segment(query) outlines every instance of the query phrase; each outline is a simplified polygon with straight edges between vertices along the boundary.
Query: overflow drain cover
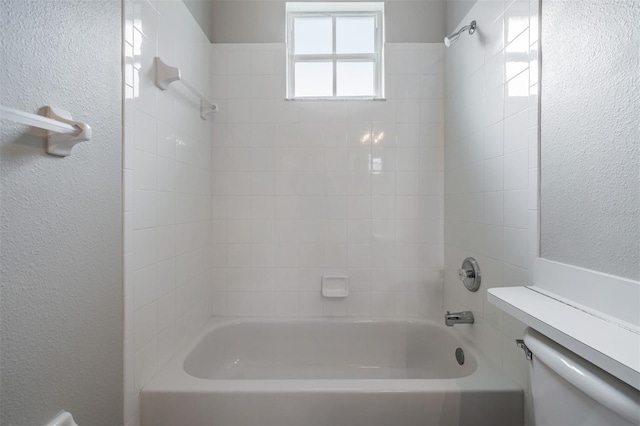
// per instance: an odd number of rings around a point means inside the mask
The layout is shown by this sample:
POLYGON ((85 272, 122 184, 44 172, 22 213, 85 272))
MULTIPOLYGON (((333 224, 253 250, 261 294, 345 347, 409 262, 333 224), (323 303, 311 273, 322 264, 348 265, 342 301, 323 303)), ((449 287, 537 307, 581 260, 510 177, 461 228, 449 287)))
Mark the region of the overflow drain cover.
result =
POLYGON ((457 361, 459 365, 463 365, 464 363, 465 358, 464 356, 464 352, 462 348, 457 348, 455 352, 455 356, 457 361))

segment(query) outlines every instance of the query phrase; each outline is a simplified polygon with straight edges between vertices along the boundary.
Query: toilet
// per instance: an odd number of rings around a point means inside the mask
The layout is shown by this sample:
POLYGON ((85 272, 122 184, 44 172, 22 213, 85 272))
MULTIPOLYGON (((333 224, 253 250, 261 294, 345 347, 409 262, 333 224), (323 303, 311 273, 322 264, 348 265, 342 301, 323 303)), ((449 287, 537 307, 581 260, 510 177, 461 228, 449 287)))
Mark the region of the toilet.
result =
POLYGON ((533 356, 530 365, 534 420, 536 426, 562 426, 585 425, 597 426, 640 425, 640 391, 625 383, 531 328, 525 331, 524 343, 533 356))

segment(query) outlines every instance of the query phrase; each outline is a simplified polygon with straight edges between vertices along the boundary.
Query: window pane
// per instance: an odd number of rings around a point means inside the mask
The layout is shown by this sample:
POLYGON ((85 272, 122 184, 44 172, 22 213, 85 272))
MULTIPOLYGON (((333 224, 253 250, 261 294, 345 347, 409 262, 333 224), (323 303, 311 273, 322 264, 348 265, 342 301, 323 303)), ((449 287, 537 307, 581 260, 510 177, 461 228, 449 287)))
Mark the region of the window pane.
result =
POLYGON ((295 54, 315 54, 332 53, 332 19, 329 17, 306 17, 302 18, 294 18, 294 42, 295 54))
POLYGON ((296 62, 295 67, 294 95, 297 97, 312 97, 333 96, 333 66, 332 62, 296 62))
POLYGON ((375 66, 373 62, 350 62, 342 61, 337 63, 337 96, 375 96, 374 74, 375 66))
POLYGON ((336 49, 337 53, 375 53, 375 17, 338 17, 336 20, 336 49))

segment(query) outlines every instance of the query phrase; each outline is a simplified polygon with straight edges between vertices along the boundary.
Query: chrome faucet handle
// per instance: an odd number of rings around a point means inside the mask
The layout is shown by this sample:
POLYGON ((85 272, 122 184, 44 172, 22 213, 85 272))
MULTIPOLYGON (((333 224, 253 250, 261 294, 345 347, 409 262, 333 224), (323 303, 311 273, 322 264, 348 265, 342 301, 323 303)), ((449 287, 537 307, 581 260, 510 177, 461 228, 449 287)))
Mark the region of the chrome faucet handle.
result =
POLYGON ((475 259, 468 257, 463 262, 461 268, 457 270, 459 279, 469 291, 473 292, 477 291, 480 286, 481 280, 481 274, 479 266, 475 259))
POLYGON ((473 270, 463 269, 458 269, 457 272, 458 272, 458 276, 461 281, 463 281, 467 278, 474 278, 475 276, 475 274, 473 270))

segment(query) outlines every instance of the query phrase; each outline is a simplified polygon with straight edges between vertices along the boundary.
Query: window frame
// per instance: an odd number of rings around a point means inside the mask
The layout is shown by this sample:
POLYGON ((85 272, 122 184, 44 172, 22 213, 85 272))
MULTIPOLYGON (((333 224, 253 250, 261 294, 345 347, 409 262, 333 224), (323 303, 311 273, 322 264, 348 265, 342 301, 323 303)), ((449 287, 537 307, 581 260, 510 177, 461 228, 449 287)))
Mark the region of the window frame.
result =
POLYGON ((287 11, 287 39, 286 43, 287 57, 287 99, 291 100, 308 99, 319 99, 323 100, 336 99, 353 99, 357 100, 366 99, 383 99, 383 50, 384 46, 383 35, 383 11, 379 10, 369 11, 365 10, 355 11, 287 11), (374 53, 336 53, 337 42, 336 37, 336 19, 343 17, 373 17, 375 22, 374 47, 374 53), (295 54, 295 42, 294 31, 295 19, 307 17, 332 17, 332 52, 324 54, 295 54), (295 96, 295 64, 300 62, 331 62, 333 71, 333 85, 332 96, 295 96), (359 96, 337 96, 337 68, 338 62, 374 62, 374 94, 359 96))

